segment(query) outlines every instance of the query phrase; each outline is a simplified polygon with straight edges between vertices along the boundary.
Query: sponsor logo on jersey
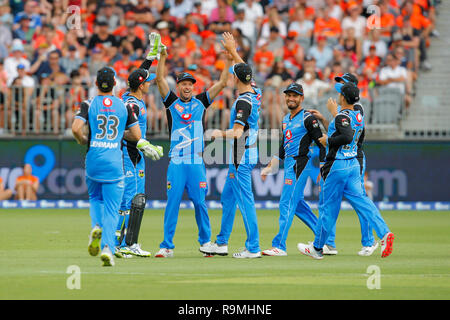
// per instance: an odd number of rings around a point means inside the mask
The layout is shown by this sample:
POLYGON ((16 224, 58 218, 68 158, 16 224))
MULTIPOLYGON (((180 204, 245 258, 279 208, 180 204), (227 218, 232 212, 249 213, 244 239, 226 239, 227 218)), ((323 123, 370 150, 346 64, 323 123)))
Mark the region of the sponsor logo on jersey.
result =
POLYGON ((170 190, 171 188, 171 182, 169 181, 167 181, 167 190, 170 190))
POLYGON ((204 188, 203 189, 207 187, 207 183, 205 182, 200 182, 200 186, 199 184, 200 188, 204 188))
POLYGON ((318 128, 319 126, 319 124, 317 120, 314 120, 313 119, 312 124, 314 128, 318 128))
POLYGON ((138 174, 140 178, 143 178, 145 175, 144 170, 139 170, 138 174))
POLYGON ((107 97, 106 96, 103 100, 103 102, 102 102, 104 106, 108 108, 112 106, 113 103, 111 99, 107 97))
POLYGON ((229 175, 230 179, 234 179, 235 178, 235 174, 234 173, 230 173, 229 175))
POLYGON ((187 121, 188 120, 192 117, 192 114, 183 114, 181 115, 182 119, 187 121))
POLYGON ((286 123, 283 123, 282 126, 283 131, 286 129, 287 125, 286 123))
POLYGON ((362 115, 359 113, 357 113, 356 118, 356 119, 360 124, 362 121, 362 115))
POLYGON ((292 185, 293 180, 291 179, 285 179, 285 184, 288 185, 292 185))
POLYGON ((177 104, 174 106, 176 110, 177 110, 181 113, 184 112, 184 107, 178 104, 177 104))
POLYGON ((288 140, 292 139, 292 135, 293 137, 291 130, 287 130, 285 135, 287 140, 288 140))

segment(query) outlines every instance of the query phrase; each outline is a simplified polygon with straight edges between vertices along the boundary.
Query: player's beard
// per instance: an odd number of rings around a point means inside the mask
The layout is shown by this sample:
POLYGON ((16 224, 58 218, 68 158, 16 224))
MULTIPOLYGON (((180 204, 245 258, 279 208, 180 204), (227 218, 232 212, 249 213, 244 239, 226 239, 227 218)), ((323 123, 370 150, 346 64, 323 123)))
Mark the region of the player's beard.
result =
POLYGON ((298 108, 299 106, 300 108, 300 103, 294 102, 289 102, 288 101, 287 106, 289 110, 294 110, 298 108))

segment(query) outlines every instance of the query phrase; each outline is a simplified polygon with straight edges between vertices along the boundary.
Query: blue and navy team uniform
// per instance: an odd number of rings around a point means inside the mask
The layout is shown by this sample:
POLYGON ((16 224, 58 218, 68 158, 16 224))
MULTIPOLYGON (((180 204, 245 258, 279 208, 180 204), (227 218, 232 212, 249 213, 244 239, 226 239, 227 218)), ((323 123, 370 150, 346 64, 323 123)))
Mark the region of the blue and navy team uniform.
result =
POLYGON ((212 102, 207 91, 193 97, 189 102, 184 102, 171 90, 163 100, 166 110, 170 136, 170 148, 169 155, 170 161, 167 174, 167 203, 164 216, 164 239, 159 248, 174 249, 173 239, 177 223, 180 204, 185 188, 195 208, 195 216, 199 231, 198 240, 201 245, 210 241, 211 233, 210 222, 205 198, 208 190, 205 165, 202 156, 204 149, 204 127, 203 123, 206 110, 212 102))
MULTIPOLYGON (((322 163, 325 157, 325 149, 318 140, 322 135, 318 120, 312 114, 305 110, 301 110, 291 118, 291 114, 287 114, 284 118, 282 124, 283 132, 283 136, 279 152, 277 157, 281 160, 284 160, 284 183, 280 203, 279 231, 272 241, 272 247, 278 248, 286 251, 286 241, 290 227, 291 227, 294 215, 299 218, 314 232, 317 222, 317 216, 314 214, 304 198, 304 189, 311 170, 307 165, 309 158, 309 148, 313 141, 319 146, 320 152, 319 158, 322 163)), ((328 245, 334 246, 334 242, 327 242, 328 245)))
POLYGON ((113 96, 97 96, 92 99, 82 103, 76 117, 88 123, 89 127, 88 148, 85 161, 86 175, 86 182, 88 189, 90 204, 90 214, 93 228, 97 225, 103 229, 102 236, 101 248, 107 245, 114 254, 115 248, 115 232, 118 220, 118 213, 124 190, 124 177, 123 156, 121 144, 125 130, 139 124, 137 118, 132 109, 126 107, 121 100, 113 96))
MULTIPOLYGON (((357 215, 360 222, 361 236, 361 241, 362 245, 367 247, 373 245, 375 241, 373 233, 369 223, 359 211, 355 209, 357 215)), ((364 127, 362 134, 361 134, 357 143, 357 154, 356 158, 360 166, 361 182, 363 191, 365 196, 367 196, 364 185, 364 176, 366 168, 366 162, 365 155, 363 149, 363 144, 365 136, 365 129, 364 127)), ((363 117, 364 115, 364 110, 361 104, 354 104, 354 110, 360 112, 363 117)), ((336 231, 336 227, 335 225, 328 239, 334 243, 335 239, 336 231)), ((347 199, 354 208, 358 208, 351 202, 352 201, 347 199)), ((342 107, 338 106, 338 111, 339 113, 342 107)), ((344 197, 347 198, 345 191, 344 193, 344 197)))
POLYGON ((358 151, 358 141, 364 131, 364 115, 359 111, 346 109, 341 111, 331 122, 328 129, 328 140, 326 162, 321 169, 322 180, 319 201, 319 218, 315 234, 314 248, 322 249, 336 223, 343 195, 345 194, 346 198, 354 207, 370 224, 374 229, 380 239, 389 231, 387 226, 380 213, 370 199, 365 195, 361 181, 361 167, 357 159, 358 151))
MULTIPOLYGON (((129 219, 129 211, 131 208, 131 203, 134 196, 139 193, 145 194, 145 159, 143 153, 137 149, 137 142, 130 142, 124 139, 122 145, 123 155, 124 159, 125 185, 124 193, 120 207, 120 210, 126 214, 119 216, 119 220, 117 230, 119 234, 123 226, 127 227, 129 219)), ((147 129, 147 109, 144 101, 140 100, 133 96, 131 96, 129 90, 123 94, 122 99, 126 106, 128 108, 132 109, 137 116, 142 137, 145 138, 147 129)), ((115 243, 119 246, 125 246, 125 236, 121 243, 115 243)))
POLYGON ((261 101, 261 90, 257 88, 253 88, 253 92, 247 92, 240 94, 234 103, 231 109, 230 120, 230 130, 237 123, 244 126, 244 132, 241 138, 232 140, 229 170, 223 191, 221 197, 221 201, 223 209, 221 228, 216 243, 220 245, 227 244, 232 230, 237 206, 242 214, 247 237, 245 244, 246 249, 252 253, 260 252, 258 225, 253 192, 252 185, 251 173, 258 160, 257 137, 259 128, 258 124, 261 101))

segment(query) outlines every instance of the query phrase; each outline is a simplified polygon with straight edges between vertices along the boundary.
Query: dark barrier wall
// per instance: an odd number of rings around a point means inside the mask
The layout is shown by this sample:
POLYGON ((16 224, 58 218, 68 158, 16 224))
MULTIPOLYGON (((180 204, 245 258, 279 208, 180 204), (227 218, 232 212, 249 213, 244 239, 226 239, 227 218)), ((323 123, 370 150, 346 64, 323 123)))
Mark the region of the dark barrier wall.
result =
MULTIPOLYGON (((365 147, 367 159, 367 168, 370 180, 374 183, 374 200, 388 199, 392 201, 450 201, 449 181, 450 143, 436 142, 368 142, 365 147)), ((68 140, 1 140, 0 174, 7 188, 13 188, 17 177, 22 174, 22 167, 25 162, 33 164, 33 174, 39 177, 41 184, 39 191, 39 199, 88 199, 84 177, 84 157, 86 148, 68 140)), ((168 161, 166 157, 157 162, 147 161, 147 173, 146 182, 148 199, 166 200, 166 176, 168 161)), ((256 200, 278 200, 284 183, 282 167, 277 174, 267 178, 264 183, 260 178, 260 163, 253 172, 253 187, 256 200)), ((208 199, 220 199, 227 172, 227 165, 207 165, 208 199)), ((315 183, 318 172, 317 150, 314 150, 310 164, 312 173, 305 189, 305 197, 309 200, 317 200, 318 189, 315 183)), ((159 141, 163 145, 167 155, 168 143, 159 141)))

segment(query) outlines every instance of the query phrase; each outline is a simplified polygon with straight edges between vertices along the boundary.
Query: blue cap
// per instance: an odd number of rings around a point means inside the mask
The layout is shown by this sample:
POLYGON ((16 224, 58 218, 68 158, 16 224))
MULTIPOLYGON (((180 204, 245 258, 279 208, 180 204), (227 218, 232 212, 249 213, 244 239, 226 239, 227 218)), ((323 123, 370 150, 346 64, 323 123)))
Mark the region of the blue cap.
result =
POLYGON ((304 95, 303 90, 303 88, 301 84, 295 83, 291 83, 284 91, 284 93, 291 92, 293 92, 302 96, 304 95))
POLYGON ((17 69, 25 69, 25 65, 23 64, 19 64, 17 67, 17 69))
POLYGON ((177 77, 176 83, 178 84, 179 83, 182 81, 188 80, 194 82, 192 83, 196 83, 196 80, 190 73, 184 72, 180 74, 177 77))
POLYGON ((352 83, 356 85, 358 85, 358 80, 356 76, 350 73, 346 73, 341 76, 339 76, 335 77, 335 81, 339 82, 344 81, 342 82, 348 83, 348 82, 352 83))

